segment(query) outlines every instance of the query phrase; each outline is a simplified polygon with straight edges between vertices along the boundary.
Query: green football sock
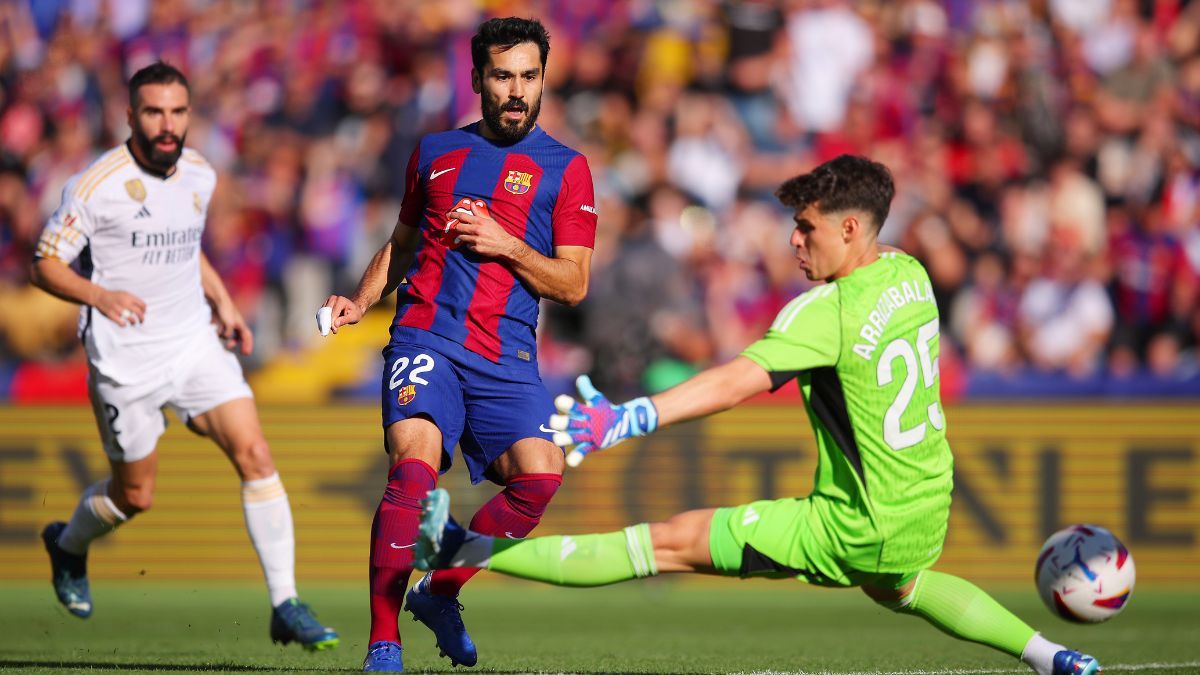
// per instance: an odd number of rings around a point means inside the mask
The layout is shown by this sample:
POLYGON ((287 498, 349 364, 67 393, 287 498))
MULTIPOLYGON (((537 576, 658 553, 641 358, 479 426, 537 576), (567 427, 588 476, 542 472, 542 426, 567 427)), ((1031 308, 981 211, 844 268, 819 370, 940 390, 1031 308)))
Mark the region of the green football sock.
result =
POLYGON ((488 569, 513 576, 564 586, 584 587, 605 585, 658 574, 648 525, 643 523, 617 532, 600 534, 547 536, 521 540, 494 538, 488 569))
POLYGON ((1019 658, 1035 631, 985 592, 966 580, 947 574, 926 570, 918 576, 917 585, 902 606, 893 607, 896 611, 918 615, 953 637, 990 646, 1019 658))

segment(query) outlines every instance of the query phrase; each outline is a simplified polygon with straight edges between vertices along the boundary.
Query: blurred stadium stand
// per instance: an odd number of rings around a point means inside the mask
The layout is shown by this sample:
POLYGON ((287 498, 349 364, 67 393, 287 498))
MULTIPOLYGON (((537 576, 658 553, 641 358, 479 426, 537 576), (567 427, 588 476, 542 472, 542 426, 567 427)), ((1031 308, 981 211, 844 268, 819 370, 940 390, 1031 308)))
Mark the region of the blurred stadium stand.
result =
POLYGON ((314 330, 313 313, 331 291, 346 293, 395 222, 405 161, 419 136, 477 118, 477 97, 470 91, 468 41, 479 21, 495 13, 540 17, 553 33, 542 126, 588 156, 596 179, 601 217, 590 298, 576 310, 548 306, 541 329, 541 367, 551 389, 565 390, 576 373, 587 372, 616 398, 666 386, 708 364, 729 358, 763 332, 777 310, 804 287, 788 249, 789 216, 774 205, 771 191, 783 180, 841 152, 867 153, 893 167, 899 191, 882 238, 920 257, 930 270, 943 313, 943 384, 949 397, 1200 395, 1196 350, 1200 316, 1200 3, 1181 0, 612 1, 152 0, 11 0, 0 5, 0 401, 84 401, 84 368, 74 330, 75 309, 27 286, 32 245, 66 178, 127 136, 125 79, 156 57, 181 66, 192 80, 194 115, 188 142, 219 169, 223 181, 211 207, 205 248, 258 333, 257 352, 248 364, 260 401, 319 403, 335 398, 374 398, 390 307, 380 307, 365 325, 322 342, 314 330))

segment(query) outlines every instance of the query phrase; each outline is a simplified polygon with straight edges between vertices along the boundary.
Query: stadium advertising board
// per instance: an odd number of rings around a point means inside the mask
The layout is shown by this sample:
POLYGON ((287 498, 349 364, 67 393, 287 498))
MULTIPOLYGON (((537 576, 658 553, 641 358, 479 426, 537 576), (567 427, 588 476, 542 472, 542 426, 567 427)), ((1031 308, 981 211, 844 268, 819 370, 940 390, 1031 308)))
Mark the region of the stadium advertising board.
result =
MULTIPOLYGON (((1065 524, 1090 521, 1111 528, 1130 548, 1138 564, 1138 585, 1197 586, 1194 571, 1200 563, 1200 418, 1189 404, 1085 405, 1046 403, 1038 405, 961 405, 947 410, 956 460, 956 484, 949 538, 938 568, 987 583, 1031 582, 1036 554, 1045 536, 1065 524)), ((751 405, 596 454, 570 474, 538 530, 544 533, 612 530, 633 522, 664 517, 681 510, 808 493, 816 452, 804 413, 797 406, 751 405)), ((386 476, 377 411, 375 406, 263 407, 260 413, 290 497, 296 523, 298 574, 304 580, 365 581, 370 521, 386 476)), ((154 508, 117 533, 97 543, 89 566, 94 579, 259 579, 260 572, 243 526, 238 481, 219 449, 173 421, 160 446, 160 478, 154 508)), ((43 580, 49 571, 37 534, 46 521, 69 517, 81 489, 103 476, 107 465, 88 408, 31 407, 0 409, 0 567, 6 580, 43 580)), ((490 486, 469 487, 464 470, 457 466, 442 481, 456 496, 456 511, 466 516, 496 491, 490 486)))

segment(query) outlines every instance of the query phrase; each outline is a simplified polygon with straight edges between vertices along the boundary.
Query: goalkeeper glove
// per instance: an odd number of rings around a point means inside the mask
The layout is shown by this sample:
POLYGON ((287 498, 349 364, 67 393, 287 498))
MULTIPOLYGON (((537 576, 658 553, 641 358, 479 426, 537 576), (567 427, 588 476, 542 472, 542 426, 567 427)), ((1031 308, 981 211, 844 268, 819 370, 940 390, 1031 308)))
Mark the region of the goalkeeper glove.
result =
POLYGON ((556 398, 556 406, 561 414, 551 416, 550 427, 558 432, 554 436, 554 442, 562 447, 576 445, 567 456, 567 464, 572 467, 578 466, 588 454, 594 451, 611 447, 627 438, 649 434, 657 428, 658 416, 657 410, 648 397, 641 397, 615 406, 595 388, 587 375, 577 378, 576 384, 583 402, 564 394, 556 398))

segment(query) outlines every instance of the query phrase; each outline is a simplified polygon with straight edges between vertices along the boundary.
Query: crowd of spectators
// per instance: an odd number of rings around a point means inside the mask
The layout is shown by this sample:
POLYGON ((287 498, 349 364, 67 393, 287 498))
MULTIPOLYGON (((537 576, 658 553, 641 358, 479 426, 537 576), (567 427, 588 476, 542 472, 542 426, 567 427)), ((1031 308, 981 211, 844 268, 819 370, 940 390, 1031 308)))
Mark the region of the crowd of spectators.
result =
POLYGON ((346 293, 395 222, 408 155, 421 135, 477 119, 479 98, 470 91, 469 39, 480 21, 495 14, 539 17, 553 35, 541 126, 588 157, 596 182, 600 218, 590 296, 578 309, 548 307, 540 327, 541 366, 552 384, 586 371, 617 396, 663 387, 704 366, 731 357, 764 332, 778 308, 807 287, 787 245, 791 218, 772 199, 779 182, 843 152, 866 154, 892 167, 898 193, 881 239, 919 257, 928 268, 943 315, 941 363, 945 380, 970 393, 1087 382, 1088 391, 1119 391, 1125 381, 1153 391, 1195 381, 1200 317, 1200 3, 1183 0, 520 0, 16 0, 0 4, 0 360, 8 365, 79 358, 72 309, 27 287, 32 245, 66 178, 127 137, 125 80, 137 69, 160 57, 184 69, 191 81, 194 114, 188 140, 222 176, 205 235, 205 249, 259 335, 253 366, 312 345, 312 312, 331 291, 346 293))

